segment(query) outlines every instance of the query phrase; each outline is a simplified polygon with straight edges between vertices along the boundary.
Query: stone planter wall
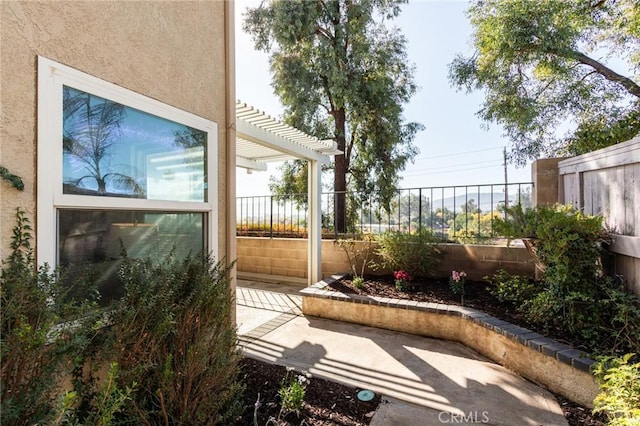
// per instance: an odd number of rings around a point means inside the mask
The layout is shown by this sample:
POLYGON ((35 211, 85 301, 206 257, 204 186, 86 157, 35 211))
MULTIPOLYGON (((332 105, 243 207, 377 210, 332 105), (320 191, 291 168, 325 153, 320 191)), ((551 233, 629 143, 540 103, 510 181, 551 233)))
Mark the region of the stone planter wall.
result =
POLYGON ((459 342, 526 378, 587 407, 593 407, 593 401, 600 389, 589 369, 594 362, 581 352, 567 345, 473 309, 464 307, 359 295, 352 295, 331 291, 326 288, 331 278, 300 291, 303 297, 303 313, 307 315, 348 322, 459 342))

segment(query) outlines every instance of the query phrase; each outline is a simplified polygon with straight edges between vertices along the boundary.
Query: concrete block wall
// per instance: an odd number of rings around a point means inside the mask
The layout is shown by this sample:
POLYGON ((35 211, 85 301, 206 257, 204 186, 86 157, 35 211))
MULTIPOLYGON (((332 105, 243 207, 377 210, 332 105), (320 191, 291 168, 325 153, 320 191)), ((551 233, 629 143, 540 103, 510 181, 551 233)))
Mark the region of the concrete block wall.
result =
POLYGON ((307 254, 308 244, 306 239, 297 239, 246 237, 237 237, 237 268, 238 272, 245 272, 268 275, 276 275, 299 278, 307 278, 307 254))
POLYGON ((486 276, 495 274, 498 270, 503 269, 512 274, 535 276, 535 265, 531 256, 525 247, 507 247, 503 245, 474 245, 444 244, 440 246, 445 253, 437 269, 437 276, 449 276, 453 270, 459 271, 464 270, 467 274, 468 278, 472 280, 481 280, 486 276))
MULTIPOLYGON (((237 237, 237 267, 239 272, 300 278, 307 278, 307 239, 300 239, 245 237, 237 237)), ((514 274, 534 276, 535 267, 530 255, 524 247, 515 247, 476 245, 443 244, 441 248, 445 253, 437 271, 438 277, 448 277, 452 270, 464 270, 472 280, 481 280, 485 276, 494 274, 497 270, 502 269, 514 274)), ((322 273, 325 277, 334 274, 350 272, 351 269, 344 251, 332 240, 322 240, 322 273)), ((387 274, 392 271, 367 269, 366 273, 379 274, 387 274)), ((357 242, 360 247, 367 243, 357 242)))

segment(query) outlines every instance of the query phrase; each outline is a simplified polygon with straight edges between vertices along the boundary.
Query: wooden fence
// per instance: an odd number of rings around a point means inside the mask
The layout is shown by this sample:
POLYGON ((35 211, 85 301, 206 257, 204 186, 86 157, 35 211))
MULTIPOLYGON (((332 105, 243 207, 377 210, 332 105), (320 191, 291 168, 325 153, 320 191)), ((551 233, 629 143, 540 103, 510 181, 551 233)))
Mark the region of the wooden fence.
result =
POLYGON ((609 249, 616 255, 612 266, 615 274, 622 275, 626 281, 628 288, 640 296, 640 136, 629 141, 586 154, 563 160, 558 163, 559 185, 559 201, 566 204, 571 203, 586 213, 603 215, 607 226, 615 232, 614 242, 609 249))

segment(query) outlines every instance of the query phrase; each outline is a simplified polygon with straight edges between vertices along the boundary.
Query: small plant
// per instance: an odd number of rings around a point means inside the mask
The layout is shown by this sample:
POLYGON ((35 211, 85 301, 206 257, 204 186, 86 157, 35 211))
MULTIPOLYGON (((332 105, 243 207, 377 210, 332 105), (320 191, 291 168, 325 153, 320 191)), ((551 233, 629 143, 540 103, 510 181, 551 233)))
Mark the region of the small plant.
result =
POLYGON ((10 172, 6 167, 0 166, 0 178, 7 181, 15 188, 20 191, 24 191, 24 183, 20 177, 10 172))
POLYGON ((355 288, 360 289, 364 288, 364 278, 360 276, 358 276, 353 278, 352 283, 355 288))
POLYGON ((410 286, 410 281, 413 281, 413 276, 409 273, 403 270, 399 270, 394 272, 394 276, 395 284, 396 289, 400 291, 407 291, 410 286))
POLYGON ((357 288, 362 288, 364 283, 363 277, 367 268, 373 264, 372 257, 374 252, 373 248, 375 240, 374 236, 370 234, 363 234, 361 242, 353 239, 339 239, 334 241, 334 243, 344 250, 353 276, 353 285, 357 288))
POLYGON ((640 362, 634 363, 629 362, 636 354, 629 353, 621 357, 602 357, 595 366, 594 374, 600 384, 600 392, 594 401, 594 413, 599 412, 605 413, 609 419, 609 425, 622 426, 640 424, 640 362))
POLYGON ((437 247, 438 241, 429 231, 423 231, 413 234, 390 231, 383 234, 378 238, 378 244, 377 253, 380 258, 380 263, 375 265, 379 268, 383 268, 396 271, 400 270, 408 272, 412 277, 433 275, 433 274, 442 254, 441 250, 437 247))
POLYGON ((307 373, 295 374, 292 368, 287 368, 287 374, 282 380, 278 394, 281 400, 281 407, 277 419, 271 418, 268 423, 273 423, 277 425, 281 423, 281 418, 294 411, 298 417, 303 405, 307 386, 309 382, 310 375, 307 373))
POLYGON ((449 280, 449 285, 452 292, 457 295, 461 296, 461 304, 464 305, 465 288, 466 278, 467 274, 463 271, 458 272, 454 270, 449 280))

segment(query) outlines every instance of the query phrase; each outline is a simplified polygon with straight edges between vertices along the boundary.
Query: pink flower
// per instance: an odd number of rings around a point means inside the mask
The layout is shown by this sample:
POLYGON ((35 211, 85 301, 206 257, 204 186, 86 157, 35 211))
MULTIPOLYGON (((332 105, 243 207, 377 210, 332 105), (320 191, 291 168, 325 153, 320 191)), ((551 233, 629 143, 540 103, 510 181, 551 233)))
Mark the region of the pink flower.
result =
POLYGON ((407 272, 402 270, 399 270, 394 272, 394 278, 395 280, 406 281, 411 281, 413 278, 410 273, 407 272))
POLYGON ((454 270, 453 272, 452 270, 452 277, 451 277, 453 281, 458 282, 462 281, 466 278, 467 274, 463 271, 458 272, 454 270))

